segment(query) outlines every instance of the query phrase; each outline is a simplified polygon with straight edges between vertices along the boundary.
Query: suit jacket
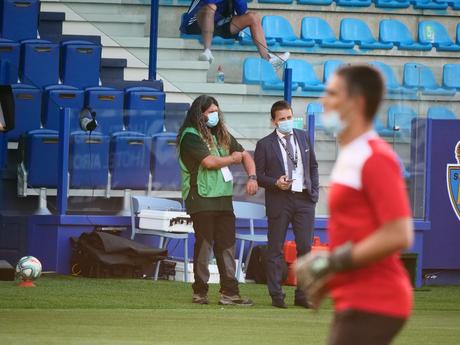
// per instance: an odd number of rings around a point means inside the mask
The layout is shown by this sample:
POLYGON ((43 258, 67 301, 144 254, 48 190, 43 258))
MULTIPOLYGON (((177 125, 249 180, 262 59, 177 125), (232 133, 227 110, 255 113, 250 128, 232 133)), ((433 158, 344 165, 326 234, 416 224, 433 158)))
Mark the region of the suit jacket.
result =
MULTIPOLYGON (((257 142, 255 153, 255 161, 258 184, 265 189, 266 212, 268 217, 277 217, 283 207, 286 203, 286 199, 291 191, 281 191, 275 184, 278 178, 286 174, 283 158, 276 130, 257 142)), ((307 132, 302 130, 294 129, 293 133, 296 141, 300 147, 306 185, 307 192, 306 196, 312 202, 317 203, 319 194, 319 182, 318 165, 314 151, 310 143, 307 132)))

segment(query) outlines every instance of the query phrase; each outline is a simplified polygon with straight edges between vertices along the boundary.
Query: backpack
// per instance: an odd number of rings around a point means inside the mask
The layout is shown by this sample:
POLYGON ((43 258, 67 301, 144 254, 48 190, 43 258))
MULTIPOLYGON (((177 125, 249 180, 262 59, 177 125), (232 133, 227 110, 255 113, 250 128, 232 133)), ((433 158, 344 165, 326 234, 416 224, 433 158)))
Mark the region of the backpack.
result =
MULTIPOLYGON (((261 245, 253 248, 251 256, 248 265, 246 273, 246 279, 253 280, 258 284, 266 284, 267 282, 266 272, 267 268, 267 263, 268 245, 261 245)), ((283 259, 282 270, 282 281, 286 281, 288 274, 288 267, 287 263, 283 259)))

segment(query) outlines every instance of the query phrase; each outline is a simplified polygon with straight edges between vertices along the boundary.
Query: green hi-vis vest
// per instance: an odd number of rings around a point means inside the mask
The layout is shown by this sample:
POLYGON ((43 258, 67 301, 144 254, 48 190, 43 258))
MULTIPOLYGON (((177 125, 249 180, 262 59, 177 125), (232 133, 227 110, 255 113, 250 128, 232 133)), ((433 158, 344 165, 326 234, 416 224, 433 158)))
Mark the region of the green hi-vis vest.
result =
MULTIPOLYGON (((221 169, 206 169, 200 163, 197 176, 197 190, 199 195, 206 198, 230 196, 233 195, 233 181, 225 182, 221 169)), ((183 132, 180 139, 179 148, 179 162, 181 171, 182 187, 182 196, 184 200, 188 197, 191 186, 191 175, 181 158, 180 151, 180 145, 185 135, 189 133, 196 135, 202 138, 198 130, 192 127, 187 127, 183 132)), ((229 152, 228 150, 218 146, 216 137, 213 134, 212 138, 214 145, 209 149, 212 156, 228 156, 229 152)))

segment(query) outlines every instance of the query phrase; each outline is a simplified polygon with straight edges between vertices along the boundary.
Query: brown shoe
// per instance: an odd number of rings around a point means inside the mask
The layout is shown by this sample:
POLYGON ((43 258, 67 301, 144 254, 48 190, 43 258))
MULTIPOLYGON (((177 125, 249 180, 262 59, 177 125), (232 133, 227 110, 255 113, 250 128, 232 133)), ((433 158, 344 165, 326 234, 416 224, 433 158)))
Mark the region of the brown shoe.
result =
POLYGON ((193 294, 192 301, 192 302, 196 304, 205 305, 209 304, 208 296, 207 295, 193 294))
POLYGON ((253 305, 253 301, 247 298, 243 298, 239 295, 235 295, 231 296, 223 294, 221 294, 219 302, 219 305, 228 305, 243 306, 248 307, 253 305))

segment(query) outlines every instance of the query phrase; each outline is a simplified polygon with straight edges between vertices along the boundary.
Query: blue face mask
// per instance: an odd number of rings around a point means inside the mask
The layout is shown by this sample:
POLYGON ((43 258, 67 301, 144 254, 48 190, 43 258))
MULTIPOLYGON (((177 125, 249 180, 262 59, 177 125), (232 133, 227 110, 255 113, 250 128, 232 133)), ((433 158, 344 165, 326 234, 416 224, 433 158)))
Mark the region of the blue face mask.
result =
POLYGON ((291 120, 286 120, 278 122, 278 130, 283 134, 288 134, 292 132, 294 126, 294 122, 293 119, 289 119, 291 120))
POLYGON ((208 121, 206 123, 208 127, 212 128, 216 126, 218 124, 219 120, 219 116, 218 112, 212 112, 207 115, 208 119, 208 121))

